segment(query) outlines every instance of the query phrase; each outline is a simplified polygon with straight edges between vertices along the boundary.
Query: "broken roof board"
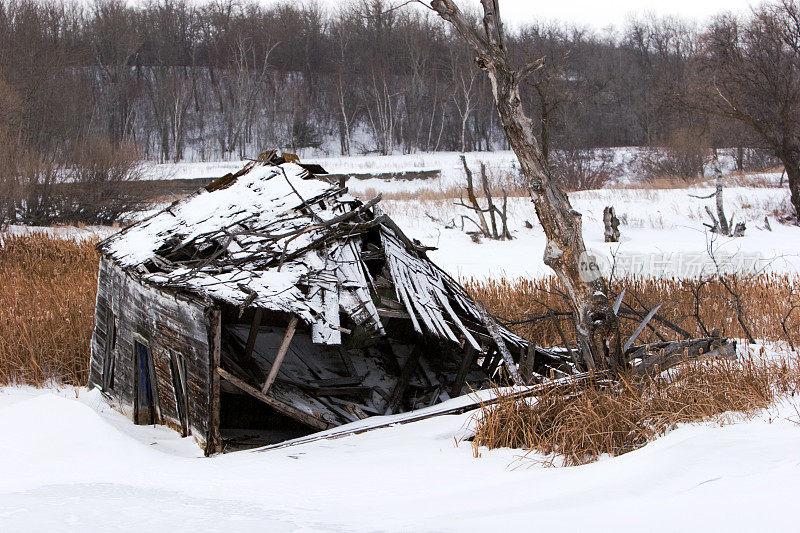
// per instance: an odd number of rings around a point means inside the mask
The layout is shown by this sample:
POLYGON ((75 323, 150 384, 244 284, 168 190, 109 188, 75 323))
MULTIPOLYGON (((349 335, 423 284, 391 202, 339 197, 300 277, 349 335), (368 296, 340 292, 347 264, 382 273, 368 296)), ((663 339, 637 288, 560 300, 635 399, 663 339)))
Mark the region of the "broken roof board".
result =
MULTIPOLYGON (((372 220, 371 226, 380 225, 381 239, 398 296, 407 309, 416 330, 422 334, 422 327, 438 337, 459 344, 458 333, 477 349, 481 346, 458 316, 457 307, 470 318, 480 321, 479 309, 460 286, 417 250, 409 250, 405 237, 380 221, 389 219, 372 201, 365 205, 341 189, 309 177, 309 172, 294 163, 278 165, 251 164, 219 188, 204 189, 102 241, 98 248, 126 270, 135 272, 146 282, 190 292, 212 300, 219 300, 238 306, 252 306, 295 314, 312 327, 315 343, 340 344, 339 309, 377 333, 385 333, 371 296, 369 274, 361 259, 359 230, 334 232, 348 214, 360 214, 372 220), (165 260, 183 251, 190 256, 172 261, 165 260)), ((521 347, 527 341, 501 327, 504 340, 521 347)))

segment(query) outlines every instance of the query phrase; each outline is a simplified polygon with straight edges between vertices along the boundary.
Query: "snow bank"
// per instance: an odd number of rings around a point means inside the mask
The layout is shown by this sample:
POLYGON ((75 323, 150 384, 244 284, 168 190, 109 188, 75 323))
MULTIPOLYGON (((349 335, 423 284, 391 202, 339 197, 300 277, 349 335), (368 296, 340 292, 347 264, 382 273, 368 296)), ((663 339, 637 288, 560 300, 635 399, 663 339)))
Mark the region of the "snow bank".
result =
POLYGON ((636 452, 576 468, 545 468, 511 450, 483 451, 480 459, 473 458, 470 443, 455 441, 468 433, 470 415, 445 416, 344 438, 265 452, 238 452, 205 460, 191 441, 165 428, 133 425, 103 405, 97 392, 66 390, 62 392, 9 388, 0 391, 0 523, 1 531, 127 531, 183 529, 206 531, 474 531, 498 530, 592 531, 759 530, 791 530, 796 528, 795 498, 800 491, 800 426, 784 418, 796 414, 789 406, 753 420, 721 427, 703 424, 684 426, 636 452))

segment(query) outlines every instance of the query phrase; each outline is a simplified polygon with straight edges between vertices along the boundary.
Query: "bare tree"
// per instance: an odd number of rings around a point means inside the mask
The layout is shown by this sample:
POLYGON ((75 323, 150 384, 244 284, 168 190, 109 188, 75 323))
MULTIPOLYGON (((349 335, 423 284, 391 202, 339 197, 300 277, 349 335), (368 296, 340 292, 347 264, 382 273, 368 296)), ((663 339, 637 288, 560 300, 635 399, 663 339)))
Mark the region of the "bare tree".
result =
POLYGON ((476 55, 476 64, 489 78, 497 111, 509 143, 518 159, 540 222, 547 238, 543 262, 553 269, 566 292, 575 312, 577 330, 582 349, 581 363, 589 369, 620 369, 625 363, 620 341, 619 323, 607 296, 604 279, 598 278, 593 280, 581 275, 580 263, 585 259, 586 250, 582 234, 581 214, 572 208, 567 196, 551 177, 538 142, 534 135, 533 122, 523 109, 520 94, 520 84, 543 64, 537 59, 517 68, 509 61, 504 40, 504 33, 498 10, 498 0, 481 0, 483 15, 480 27, 476 26, 452 0, 433 0, 427 5, 452 26, 456 33, 471 46, 476 55))
POLYGON ((785 167, 797 224, 800 223, 800 4, 795 0, 782 0, 778 5, 766 5, 758 10, 744 23, 731 16, 720 17, 704 38, 704 48, 698 80, 698 92, 701 97, 705 96, 715 104, 712 110, 746 124, 781 161, 785 167))
POLYGON ((463 65, 456 56, 456 50, 451 50, 451 64, 453 83, 453 94, 452 99, 454 103, 460 119, 460 133, 459 150, 463 152, 467 151, 467 128, 473 110, 477 103, 476 92, 476 72, 472 69, 470 65, 463 65))

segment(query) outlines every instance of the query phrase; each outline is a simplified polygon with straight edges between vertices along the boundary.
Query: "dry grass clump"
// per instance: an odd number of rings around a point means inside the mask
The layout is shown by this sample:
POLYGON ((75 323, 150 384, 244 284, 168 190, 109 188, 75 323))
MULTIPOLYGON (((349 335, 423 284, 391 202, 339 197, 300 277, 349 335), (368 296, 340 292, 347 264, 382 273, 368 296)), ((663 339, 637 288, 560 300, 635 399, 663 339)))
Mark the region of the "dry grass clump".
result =
POLYGON ((638 181, 633 181, 615 184, 612 188, 619 189, 640 189, 651 190, 656 189, 660 190, 683 189, 694 186, 703 184, 708 178, 696 177, 692 177, 688 178, 675 175, 662 175, 638 181))
MULTIPOLYGON (((706 336, 715 328, 720 328, 724 336, 747 338, 742 323, 756 339, 787 342, 792 348, 800 346, 800 276, 785 274, 764 274, 757 276, 728 277, 724 280, 741 301, 741 323, 735 297, 719 279, 666 279, 626 278, 612 282, 611 293, 617 294, 625 288, 623 311, 632 308, 640 312, 663 302, 658 314, 696 337, 706 336)), ((559 313, 569 312, 569 305, 562 295, 555 277, 541 279, 497 280, 466 280, 464 284, 471 296, 484 302, 493 314, 512 323, 511 328, 517 333, 543 346, 564 344, 552 319, 544 318, 550 308, 559 313), (513 323, 531 319, 539 319, 518 324, 513 323)), ((641 320, 640 316, 628 313, 620 317, 623 336, 630 335, 641 320)), ((569 340, 574 341, 574 329, 571 318, 565 315, 557 315, 569 340)), ((640 342, 657 342, 662 340, 648 327, 639 338, 640 342)), ((652 323, 670 340, 681 337, 656 320, 652 323)))
POLYGON ((17 236, 6 234, 0 236, 0 386, 14 383, 40 385, 52 380, 73 384, 85 384, 88 377, 89 347, 92 330, 97 278, 98 256, 92 241, 55 237, 40 233, 17 236))
MULTIPOLYGON (((367 188, 360 192, 351 192, 355 195, 363 200, 369 200, 380 194, 385 201, 438 201, 442 200, 453 201, 463 197, 466 198, 465 186, 461 187, 451 186, 453 187, 427 188, 423 188, 416 190, 384 191, 371 187, 367 188)), ((513 186, 505 187, 508 197, 528 197, 529 193, 523 188, 513 186)), ((503 198, 503 188, 499 187, 493 187, 490 191, 495 200, 503 198)), ((475 191, 476 196, 480 199, 485 199, 485 192, 476 186, 475 191)))
POLYGON ((670 370, 666 376, 625 376, 617 383, 590 381, 577 384, 563 384, 547 388, 534 399, 521 399, 509 393, 501 393, 499 403, 489 406, 484 405, 477 416, 477 425, 473 446, 477 456, 480 445, 491 449, 505 447, 533 450, 552 457, 562 457, 565 465, 572 466, 594 461, 602 455, 620 455, 641 447, 681 423, 709 420, 725 421, 724 413, 746 416, 769 406, 777 393, 796 393, 800 388, 800 360, 773 362, 749 358, 739 361, 722 360, 686 362, 670 370))

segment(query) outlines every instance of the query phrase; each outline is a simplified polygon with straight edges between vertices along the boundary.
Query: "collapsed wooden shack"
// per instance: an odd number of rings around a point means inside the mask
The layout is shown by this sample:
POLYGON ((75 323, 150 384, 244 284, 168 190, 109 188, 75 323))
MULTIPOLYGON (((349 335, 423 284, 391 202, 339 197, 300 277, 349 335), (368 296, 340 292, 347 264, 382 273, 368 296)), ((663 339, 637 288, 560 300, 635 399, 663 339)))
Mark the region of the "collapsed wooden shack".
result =
POLYGON ((322 168, 288 163, 272 151, 180 201, 102 241, 89 385, 100 388, 112 404, 139 424, 164 424, 196 439, 209 455, 254 438, 257 443, 275 442, 369 417, 426 407, 504 378, 516 375, 516 365, 523 357, 534 376, 572 371, 568 356, 539 349, 500 325, 449 276, 428 259, 426 247, 407 237, 379 207, 380 196, 364 203, 348 194, 346 189, 316 178, 322 168))

